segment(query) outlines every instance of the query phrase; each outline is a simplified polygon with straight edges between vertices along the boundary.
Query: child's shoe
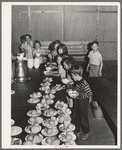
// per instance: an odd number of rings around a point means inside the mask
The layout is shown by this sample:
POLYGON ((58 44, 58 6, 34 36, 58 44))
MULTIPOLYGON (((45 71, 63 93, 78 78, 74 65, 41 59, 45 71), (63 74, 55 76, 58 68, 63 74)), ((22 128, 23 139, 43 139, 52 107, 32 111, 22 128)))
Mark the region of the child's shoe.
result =
POLYGON ((86 140, 89 136, 89 133, 85 134, 83 134, 82 139, 82 140, 86 140))

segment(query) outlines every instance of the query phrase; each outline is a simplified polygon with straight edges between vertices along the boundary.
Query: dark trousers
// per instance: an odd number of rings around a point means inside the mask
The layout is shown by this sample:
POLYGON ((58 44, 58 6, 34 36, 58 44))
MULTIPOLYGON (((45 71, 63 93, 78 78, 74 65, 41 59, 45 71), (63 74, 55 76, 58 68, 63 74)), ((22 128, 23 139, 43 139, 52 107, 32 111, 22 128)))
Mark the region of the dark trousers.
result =
POLYGON ((89 100, 88 98, 86 99, 75 99, 73 102, 73 111, 72 118, 72 122, 75 126, 76 128, 75 132, 76 130, 76 133, 80 132, 80 126, 81 128, 83 133, 85 134, 89 133, 90 130, 89 127, 88 111, 89 104, 89 100))

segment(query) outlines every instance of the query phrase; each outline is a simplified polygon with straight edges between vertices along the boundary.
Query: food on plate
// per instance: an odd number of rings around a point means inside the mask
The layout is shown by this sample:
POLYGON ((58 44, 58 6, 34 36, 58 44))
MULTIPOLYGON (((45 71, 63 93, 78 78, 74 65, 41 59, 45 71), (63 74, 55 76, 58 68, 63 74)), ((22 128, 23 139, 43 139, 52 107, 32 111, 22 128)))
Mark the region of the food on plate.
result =
POLYGON ((57 127, 53 127, 49 128, 45 128, 40 132, 45 136, 55 136, 58 132, 58 131, 57 127))
POLYGON ((30 134, 25 137, 25 141, 30 141, 34 144, 41 143, 43 139, 43 136, 40 134, 30 134))
POLYGON ((51 136, 53 137, 48 137, 44 139, 46 140, 42 141, 43 146, 44 145, 59 145, 60 143, 59 139, 55 136, 51 136))
POLYGON ((22 128, 18 126, 11 126, 11 136, 15 136, 21 133, 22 132, 22 128))
POLYGON ((68 127, 69 130, 71 130, 75 127, 74 126, 73 124, 69 124, 68 127))
POLYGON ((49 107, 49 105, 47 104, 45 99, 42 99, 41 103, 38 103, 36 107, 37 110, 42 110, 50 108, 49 107))
POLYGON ((40 125, 36 123, 25 127, 25 131, 28 133, 34 133, 34 134, 39 132, 40 130, 41 132, 41 126, 38 126, 40 125))
POLYGON ((43 120, 42 124, 47 127, 49 128, 52 127, 56 126, 58 124, 57 119, 56 117, 52 117, 49 119, 43 120))
POLYGON ((33 117, 29 118, 28 122, 31 124, 33 124, 37 123, 38 124, 42 123, 43 119, 40 117, 33 117))
POLYGON ((58 100, 55 104, 55 108, 62 110, 67 108, 69 106, 67 104, 62 101, 60 101, 58 100))
POLYGON ((73 137, 72 136, 71 134, 66 134, 66 139, 67 141, 71 141, 73 137))
POLYGON ((36 99, 30 98, 30 99, 26 101, 29 103, 37 103, 41 100, 40 99, 36 99))
POLYGON ((46 130, 47 134, 52 134, 53 132, 52 128, 49 128, 46 130))
POLYGON ((65 111, 65 113, 70 113, 72 111, 68 108, 66 108, 65 111))
POLYGON ((30 117, 36 117, 41 115, 42 114, 41 110, 31 110, 27 112, 27 115, 30 117))
POLYGON ((65 119, 63 116, 59 116, 59 122, 63 123, 65 119))
POLYGON ((36 99, 42 96, 41 92, 36 92, 38 93, 35 92, 31 94, 30 93, 30 97, 33 99, 36 99))
POLYGON ((44 110, 44 115, 46 116, 50 116, 48 117, 53 116, 57 115, 58 112, 57 111, 52 109, 51 107, 50 109, 46 110, 44 110))
POLYGON ((22 140, 18 138, 12 138, 11 136, 11 145, 22 145, 22 140))

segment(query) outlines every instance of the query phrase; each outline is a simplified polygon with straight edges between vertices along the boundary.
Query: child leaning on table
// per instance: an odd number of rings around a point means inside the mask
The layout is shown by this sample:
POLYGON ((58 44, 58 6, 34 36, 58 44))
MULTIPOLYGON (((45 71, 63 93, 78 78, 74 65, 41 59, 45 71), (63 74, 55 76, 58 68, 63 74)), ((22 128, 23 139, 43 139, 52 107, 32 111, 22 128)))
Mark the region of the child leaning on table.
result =
POLYGON ((72 67, 69 71, 69 73, 73 79, 74 80, 73 91, 77 91, 77 94, 74 96, 73 96, 69 94, 69 96, 73 98, 73 124, 75 125, 76 129, 76 134, 79 138, 80 132, 80 126, 81 128, 83 133, 82 140, 86 140, 88 138, 90 130, 89 126, 88 111, 89 104, 89 100, 92 96, 92 92, 90 88, 88 83, 87 82, 83 77, 82 74, 83 76, 83 70, 81 66, 80 65, 76 65, 72 67))
POLYGON ((103 64, 102 57, 99 51, 98 50, 99 45, 98 41, 93 41, 92 44, 91 49, 92 47, 92 51, 90 51, 88 56, 89 58, 89 62, 86 69, 86 72, 89 72, 89 77, 98 77, 102 76, 102 72, 103 64))

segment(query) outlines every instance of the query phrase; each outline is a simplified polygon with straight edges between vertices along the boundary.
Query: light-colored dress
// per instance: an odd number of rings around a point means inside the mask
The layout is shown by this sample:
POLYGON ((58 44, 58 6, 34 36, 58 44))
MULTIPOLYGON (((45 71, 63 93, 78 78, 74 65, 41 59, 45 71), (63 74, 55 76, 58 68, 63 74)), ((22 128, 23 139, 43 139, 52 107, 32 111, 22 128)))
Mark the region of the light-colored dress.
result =
POLYGON ((40 64, 43 63, 43 58, 45 55, 45 51, 43 49, 39 49, 39 50, 34 49, 33 53, 33 57, 36 59, 39 59, 39 62, 40 64))

